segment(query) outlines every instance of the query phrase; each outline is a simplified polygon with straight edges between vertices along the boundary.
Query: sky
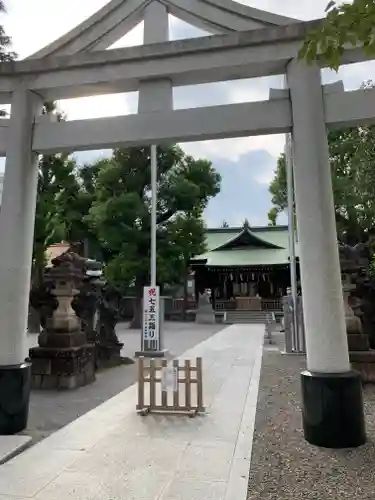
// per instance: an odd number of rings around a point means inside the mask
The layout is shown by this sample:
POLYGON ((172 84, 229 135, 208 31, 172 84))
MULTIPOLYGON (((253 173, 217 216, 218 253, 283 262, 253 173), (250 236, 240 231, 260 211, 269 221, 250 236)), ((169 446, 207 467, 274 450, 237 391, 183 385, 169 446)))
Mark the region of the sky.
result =
MULTIPOLYGON (((206 222, 209 227, 219 227, 224 220, 231 225, 241 225, 246 217, 252 226, 267 225, 267 212, 272 207, 268 187, 276 167, 277 158, 284 149, 285 137, 278 135, 210 141, 183 144, 184 151, 192 155, 209 159, 222 176, 222 186, 220 194, 211 201, 205 213, 206 222)), ((8 13, 1 20, 13 41, 14 49, 21 59, 32 54, 68 31, 106 4, 108 0, 5 0, 8 13)), ((283 76, 269 77, 177 88, 174 92, 174 109, 255 101, 268 99, 269 88, 282 88, 283 76)), ((137 112, 137 93, 126 94, 60 101, 60 106, 67 114, 70 120, 130 114, 137 112)), ((241 0, 244 4, 302 20, 308 20, 323 17, 328 0, 245 0, 241 0)), ((338 74, 323 70, 323 82, 326 83, 342 79, 347 90, 357 89, 364 80, 374 79, 375 63, 363 63, 342 67, 338 74)), ((170 21, 170 40, 203 36, 208 34, 172 17, 170 21)), ((116 43, 112 48, 141 45, 143 37, 143 25, 141 24, 116 43)), ((107 152, 90 152, 77 154, 78 162, 91 161, 107 152)), ((278 223, 286 223, 286 216, 281 216, 278 223)))

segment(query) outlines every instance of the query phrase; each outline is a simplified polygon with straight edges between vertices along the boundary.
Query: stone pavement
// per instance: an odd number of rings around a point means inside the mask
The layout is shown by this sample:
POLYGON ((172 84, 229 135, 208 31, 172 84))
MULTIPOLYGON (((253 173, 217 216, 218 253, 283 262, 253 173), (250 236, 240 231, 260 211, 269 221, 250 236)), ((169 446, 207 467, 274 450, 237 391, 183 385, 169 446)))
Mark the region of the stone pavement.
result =
POLYGON ((20 453, 25 449, 31 444, 31 437, 24 435, 11 435, 5 436, 1 435, 0 438, 0 465, 8 461, 12 458, 20 453))
POLYGON ((25 500, 30 497, 39 500, 120 500, 245 500, 246 495, 263 347, 264 325, 234 325, 226 328, 184 354, 182 359, 202 356, 204 372, 204 396, 207 415, 195 418, 154 415, 139 417, 135 411, 137 386, 132 386, 0 467, 0 500, 25 500))
MULTIPOLYGON (((32 391, 28 427, 25 433, 32 437, 34 442, 44 438, 78 418, 135 383, 136 379, 136 372, 133 365, 124 365, 98 372, 96 382, 73 391, 32 391)), ((180 355, 185 351, 202 342, 222 329, 225 325, 198 325, 192 323, 166 322, 164 336, 165 345, 173 354, 180 355)), ((136 350, 140 349, 140 331, 127 329, 127 324, 123 323, 117 326, 117 331, 120 341, 124 343, 124 347, 122 351, 123 356, 133 357, 136 350)), ((29 347, 34 346, 37 341, 37 335, 29 334, 29 347)))

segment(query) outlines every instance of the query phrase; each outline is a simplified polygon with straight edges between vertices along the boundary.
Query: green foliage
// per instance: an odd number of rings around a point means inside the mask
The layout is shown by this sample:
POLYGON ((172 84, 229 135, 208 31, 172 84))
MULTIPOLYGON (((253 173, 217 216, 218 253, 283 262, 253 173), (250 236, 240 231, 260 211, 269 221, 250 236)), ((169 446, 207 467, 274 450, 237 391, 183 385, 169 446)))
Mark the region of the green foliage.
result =
MULTIPOLYGON (((0 24, 0 62, 8 62, 16 59, 17 55, 15 52, 11 51, 12 42, 11 38, 6 33, 4 27, 0 24)), ((6 10, 4 1, 0 0, 0 14, 6 13, 6 10)))
POLYGON ((66 232, 65 228, 67 207, 78 188, 75 173, 76 163, 63 153, 58 155, 44 155, 39 159, 38 188, 34 236, 34 269, 33 278, 34 284, 40 281, 43 271, 45 263, 45 252, 49 245, 65 239, 66 232))
POLYGON ((353 0, 352 4, 348 2, 341 3, 334 1, 330 1, 326 9, 327 15, 321 26, 311 31, 305 41, 300 53, 300 57, 305 59, 309 62, 315 61, 319 57, 325 60, 332 69, 338 70, 346 43, 352 46, 361 45, 367 55, 372 56, 375 54, 375 39, 374 35, 375 15, 375 0, 353 0))
MULTIPOLYGON (((367 233, 375 224, 375 171, 373 167, 375 163, 375 127, 360 127, 329 132, 328 137, 334 196, 338 236, 341 241, 352 244, 365 239, 367 233)), ((279 159, 275 175, 269 189, 272 195, 273 210, 279 212, 287 209, 287 190, 285 156, 281 155, 279 159)))
MULTIPOLYGON (((151 203, 150 180, 150 148, 130 148, 114 151, 111 158, 98 161, 91 165, 77 166, 74 160, 67 155, 46 155, 40 158, 39 166, 38 194, 35 229, 33 283, 37 284, 42 276, 46 248, 53 243, 63 240, 71 242, 89 241, 90 255, 102 258, 106 265, 106 273, 111 282, 122 287, 135 285, 138 295, 149 280, 150 254, 150 217, 151 203)), ((189 261, 192 256, 204 252, 205 230, 202 214, 210 198, 219 192, 221 178, 207 160, 195 160, 177 147, 163 149, 158 147, 157 264, 159 283, 180 284, 185 276, 189 261)), ((45 112, 54 112, 54 105, 45 105, 45 112)))
POLYGON ((267 215, 269 220, 269 226, 276 226, 277 224, 277 217, 279 213, 279 211, 276 207, 272 207, 268 213, 267 215))
POLYGON ((171 284, 179 284, 185 277, 189 261, 193 255, 198 255, 205 252, 205 225, 203 220, 199 213, 189 212, 183 212, 178 214, 161 227, 159 235, 159 257, 158 266, 159 279, 163 280, 171 284))
MULTIPOLYGON (((108 256, 106 271, 110 280, 116 284, 136 285, 137 294, 149 282, 150 250, 150 213, 151 207, 150 176, 150 148, 129 148, 114 151, 110 159, 101 161, 96 166, 99 170, 96 182, 96 197, 92 205, 88 219, 91 229, 96 232, 108 256)), ((168 148, 158 148, 157 216, 158 282, 179 283, 186 271, 187 264, 192 255, 203 251, 204 229, 201 215, 209 200, 219 192, 221 179, 208 160, 195 160, 190 156, 185 155, 181 148, 176 146, 168 148)))
POLYGON ((368 266, 367 273, 372 280, 374 281, 375 279, 375 253, 372 257, 370 264, 368 266))
MULTIPOLYGON (((11 37, 7 36, 4 27, 0 24, 0 62, 8 62, 13 60, 17 58, 17 54, 11 50, 12 42, 11 37)), ((6 13, 6 9, 3 0, 0 0, 0 15, 6 13)), ((7 116, 7 112, 0 108, 0 117, 4 117, 7 116)))
POLYGON ((60 212, 62 218, 64 222, 64 227, 65 239, 71 242, 79 242, 85 244, 86 251, 93 258, 103 259, 104 257, 101 246, 99 242, 96 234, 89 225, 87 218, 93 203, 96 198, 96 188, 100 167, 100 161, 92 165, 85 165, 75 168, 76 183, 66 192, 68 203, 64 204, 60 212))
POLYGON ((279 157, 277 161, 277 165, 275 175, 269 187, 269 191, 272 197, 271 201, 274 207, 268 214, 271 225, 276 225, 277 213, 284 211, 287 207, 288 203, 287 196, 287 187, 286 164, 286 157, 283 152, 279 157))
MULTIPOLYGON (((39 162, 38 185, 34 239, 34 269, 36 273, 34 281, 39 281, 42 272, 44 267, 45 251, 51 244, 65 240, 71 243, 86 241, 93 252, 101 250, 95 234, 91 230, 85 218, 88 214, 96 195, 96 181, 99 171, 99 165, 88 165, 78 168, 74 159, 67 154, 41 156, 39 162)), ((55 103, 44 103, 43 114, 56 114, 59 121, 65 118, 63 113, 57 111, 55 103)))

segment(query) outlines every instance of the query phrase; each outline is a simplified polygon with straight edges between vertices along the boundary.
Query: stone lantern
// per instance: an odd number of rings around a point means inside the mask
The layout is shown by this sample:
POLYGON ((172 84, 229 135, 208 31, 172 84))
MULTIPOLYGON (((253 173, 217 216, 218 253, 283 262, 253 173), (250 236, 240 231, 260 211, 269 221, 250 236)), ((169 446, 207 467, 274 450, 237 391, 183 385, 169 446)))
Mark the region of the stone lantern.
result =
POLYGON ((73 307, 76 314, 83 320, 83 328, 90 343, 94 343, 95 347, 95 364, 96 368, 105 368, 122 364, 129 364, 133 362, 131 359, 122 357, 121 352, 123 345, 119 340, 116 333, 115 328, 120 318, 119 313, 119 301, 121 296, 116 289, 110 286, 103 275, 103 266, 100 262, 89 259, 85 259, 85 266, 86 270, 84 279, 79 293, 75 298, 73 302, 73 307))
POLYGON ((72 307, 72 302, 77 294, 85 278, 85 260, 71 251, 67 251, 51 261, 53 266, 45 272, 45 281, 51 289, 51 294, 56 300, 56 306, 51 315, 47 318, 45 327, 39 336, 39 346, 30 350, 30 358, 32 362, 32 384, 33 388, 50 389, 72 389, 95 381, 95 346, 88 343, 85 332, 82 327, 82 321, 76 314, 72 307))
POLYGON ((98 311, 101 298, 106 282, 103 276, 103 266, 100 262, 90 259, 84 259, 85 269, 85 275, 83 279, 77 295, 73 298, 72 307, 76 314, 82 321, 82 327, 86 335, 88 342, 97 344, 98 338, 98 323, 99 319, 98 311))
POLYGON ((358 283, 359 278, 365 269, 368 263, 363 254, 363 249, 361 245, 353 247, 346 245, 339 246, 340 254, 340 262, 342 274, 344 304, 346 325, 348 341, 349 356, 352 367, 360 373, 363 382, 368 382, 375 383, 375 350, 370 349, 369 336, 364 332, 361 318, 362 314, 362 300, 358 295, 358 283))

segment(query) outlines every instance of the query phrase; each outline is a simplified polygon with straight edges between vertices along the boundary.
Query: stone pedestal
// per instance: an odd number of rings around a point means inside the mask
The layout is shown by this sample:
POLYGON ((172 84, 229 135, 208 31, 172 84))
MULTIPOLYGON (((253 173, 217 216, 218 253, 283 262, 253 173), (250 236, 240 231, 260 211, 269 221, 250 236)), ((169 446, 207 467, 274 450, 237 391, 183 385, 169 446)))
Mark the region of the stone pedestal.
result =
POLYGON ((83 264, 84 259, 71 252, 66 252, 52 261, 54 267, 46 272, 45 281, 53 285, 51 293, 57 298, 57 307, 53 312, 52 317, 48 318, 45 329, 39 336, 39 346, 30 350, 30 358, 32 362, 31 386, 36 389, 73 389, 95 381, 95 345, 87 342, 86 335, 82 328, 82 323, 72 308, 72 300, 78 293, 78 289, 85 276, 83 264))
POLYGON ((363 333, 361 318, 355 316, 354 312, 349 302, 350 292, 356 288, 356 285, 350 283, 350 278, 346 275, 344 275, 344 281, 343 291, 346 323, 347 331, 349 354, 350 363, 353 369, 359 372, 361 379, 363 383, 375 383, 375 350, 370 349, 369 336, 363 333))
POLYGON ((196 313, 196 318, 195 320, 197 324, 215 324, 215 313, 213 309, 210 301, 210 297, 207 291, 199 295, 198 306, 196 313))
POLYGON ((362 350, 360 351, 351 351, 349 355, 351 363, 353 369, 360 373, 361 379, 363 383, 375 383, 375 350, 362 350))
POLYGON ((97 368, 108 368, 116 366, 123 364, 132 364, 133 362, 131 358, 123 357, 121 356, 121 352, 124 344, 119 342, 116 335, 116 339, 111 340, 105 339, 100 339, 96 346, 96 364, 97 368))
POLYGON ((32 373, 31 384, 34 389, 72 389, 92 383, 95 379, 95 346, 91 344, 87 344, 79 347, 61 348, 50 348, 36 347, 30 350, 30 356, 32 360, 32 373))

